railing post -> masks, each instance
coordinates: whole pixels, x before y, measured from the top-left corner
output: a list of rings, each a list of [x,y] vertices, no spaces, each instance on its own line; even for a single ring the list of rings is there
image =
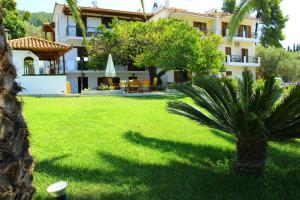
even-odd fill
[[[261,57],[258,57],[258,64],[261,65]]]
[[[243,38],[246,38],[246,33],[247,32],[243,31]]]
[[[246,56],[242,57],[244,58],[244,62],[246,65],[247,61],[247,57]]]

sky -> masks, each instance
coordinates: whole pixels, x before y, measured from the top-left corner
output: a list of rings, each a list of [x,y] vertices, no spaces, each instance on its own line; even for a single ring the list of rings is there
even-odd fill
[[[282,43],[284,47],[291,46],[295,43],[300,43],[300,28],[299,23],[300,17],[300,13],[298,8],[300,8],[300,0],[283,0],[281,6],[285,16],[286,14],[289,18],[284,31],[286,38]],[[203,12],[215,8],[219,10],[222,6],[222,0],[170,0],[170,6],[180,8],[186,9],[192,11],[199,12]],[[64,3],[64,0],[17,0],[19,10],[28,10],[32,12],[44,11],[47,12],[52,12],[55,4],[55,2]],[[141,8],[140,4],[140,0],[98,0],[98,7],[124,10],[136,11]],[[146,5],[146,11],[151,11],[153,3],[156,2],[160,4],[164,4],[165,0],[144,0]],[[79,5],[91,5],[92,0],[79,0]]]

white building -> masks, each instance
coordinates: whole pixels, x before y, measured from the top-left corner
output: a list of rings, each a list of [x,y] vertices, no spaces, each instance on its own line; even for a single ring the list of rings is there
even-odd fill
[[[156,21],[162,18],[172,17],[186,21],[196,28],[204,32],[208,31],[223,36],[223,45],[220,47],[226,56],[225,63],[226,69],[225,76],[241,76],[244,67],[248,67],[255,75],[256,68],[260,66],[260,59],[256,57],[255,50],[256,43],[260,41],[253,35],[256,19],[248,17],[242,23],[237,34],[232,43],[227,43],[228,24],[232,16],[213,10],[206,13],[196,13],[181,9],[169,8],[169,1],[167,0],[165,6],[160,6],[156,4],[152,14],[147,14],[147,18],[151,21]],[[60,62],[65,61],[66,67],[67,80],[71,83],[71,93],[77,93],[81,91],[81,69],[80,64],[76,62],[76,57],[82,57],[88,55],[83,45],[83,39],[81,31],[74,20],[68,7],[64,5],[56,3],[54,9],[51,23],[42,27],[45,32],[51,32],[53,40],[73,47],[73,49],[66,54],[64,58],[60,58]],[[111,22],[113,18],[117,18],[121,21],[145,21],[143,12],[135,12],[115,10],[99,8],[95,5],[90,7],[80,7],[82,18],[87,30],[87,34],[88,40],[93,35],[97,33],[97,27],[101,24],[108,26]],[[136,77],[141,80],[149,79],[149,75],[148,71],[129,66],[116,68],[117,76],[122,80],[128,80],[129,77]],[[88,70],[84,69],[84,77],[83,82],[84,88],[96,88],[106,72],[102,71]],[[179,77],[176,71],[169,71],[161,78],[165,82],[177,82]]]
[[[71,47],[61,44],[34,37],[26,37],[22,38],[8,41],[9,44],[12,49],[13,61],[16,68],[17,76],[17,81],[24,88],[21,94],[40,95],[57,95],[66,94],[67,90],[67,77],[65,73],[65,67],[57,62],[58,59],[71,49]]]

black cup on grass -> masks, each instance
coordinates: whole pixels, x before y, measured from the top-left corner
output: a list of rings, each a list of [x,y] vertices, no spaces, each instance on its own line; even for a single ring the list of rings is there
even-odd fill
[[[56,183],[55,183],[51,185],[47,188],[47,191],[54,199],[59,200],[67,200],[67,194],[66,189],[68,185],[69,184],[65,181],[61,181]]]

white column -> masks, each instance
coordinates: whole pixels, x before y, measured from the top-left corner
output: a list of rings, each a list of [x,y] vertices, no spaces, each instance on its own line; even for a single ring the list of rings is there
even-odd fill
[[[227,63],[230,63],[231,61],[231,56],[229,55],[227,55]]]
[[[215,34],[220,35],[222,34],[222,29],[221,20],[219,16],[216,18],[215,25]]]

